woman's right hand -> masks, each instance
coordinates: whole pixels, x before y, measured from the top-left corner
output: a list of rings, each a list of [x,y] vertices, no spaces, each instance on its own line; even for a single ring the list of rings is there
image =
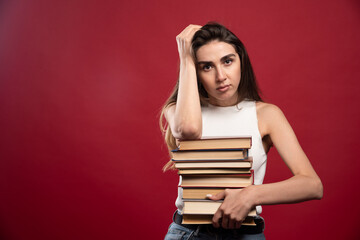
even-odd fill
[[[176,38],[178,47],[178,49],[180,60],[183,60],[189,58],[189,57],[192,58],[191,42],[194,35],[194,34],[203,26],[190,24],[190,25],[185,28]]]

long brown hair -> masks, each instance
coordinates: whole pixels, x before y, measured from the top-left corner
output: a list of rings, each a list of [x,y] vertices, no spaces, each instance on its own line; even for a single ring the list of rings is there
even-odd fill
[[[202,46],[212,41],[219,41],[227,43],[233,46],[240,57],[241,71],[241,80],[238,89],[238,103],[245,99],[256,101],[262,101],[260,95],[260,91],[256,82],[256,78],[247,52],[243,44],[237,36],[224,26],[215,22],[209,22],[194,34],[192,41],[192,48],[195,60],[196,58],[196,51]],[[173,136],[170,128],[164,119],[164,114],[165,110],[168,106],[176,104],[179,84],[179,78],[170,96],[165,103],[162,108],[159,122],[161,131],[163,132],[169,152],[177,147],[176,140]],[[202,107],[208,103],[208,94],[198,78],[198,85],[200,101]],[[163,168],[164,171],[175,168],[171,160]]]

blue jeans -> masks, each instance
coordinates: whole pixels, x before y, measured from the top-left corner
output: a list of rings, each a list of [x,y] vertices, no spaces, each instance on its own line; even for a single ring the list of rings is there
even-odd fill
[[[211,227],[207,225],[198,225],[198,228],[195,230],[189,229],[174,222],[169,226],[168,232],[166,235],[164,240],[202,240],[200,239],[209,240],[215,239],[218,240],[233,240],[237,239],[246,240],[265,240],[264,233],[254,234],[240,234],[235,230],[222,230],[216,231]]]

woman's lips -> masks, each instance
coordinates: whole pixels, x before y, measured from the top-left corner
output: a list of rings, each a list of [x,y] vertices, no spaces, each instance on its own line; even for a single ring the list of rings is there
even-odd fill
[[[218,91],[223,92],[227,91],[229,87],[229,85],[224,85],[226,86],[218,87],[217,89]]]

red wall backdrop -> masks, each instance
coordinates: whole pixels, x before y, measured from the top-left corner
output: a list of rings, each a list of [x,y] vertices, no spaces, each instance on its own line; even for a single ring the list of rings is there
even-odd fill
[[[360,162],[358,158],[360,113],[358,105],[360,70],[360,3],[354,0],[300,1],[183,1],[50,1],[2,1],[0,5],[0,238],[6,240],[55,239],[162,239],[171,221],[177,190],[178,177],[175,172],[162,173],[161,167],[168,159],[157,121],[159,110],[175,83],[177,77],[178,59],[175,36],[190,23],[203,24],[213,19],[227,25],[246,45],[266,100],[278,105],[284,112],[297,134],[299,140],[322,180],[325,188],[323,200],[290,205],[264,206],[263,215],[266,220],[266,235],[268,239],[356,239],[357,235],[360,196],[358,191]],[[290,172],[273,148],[268,157],[268,168],[265,182],[279,181],[291,176]]]

